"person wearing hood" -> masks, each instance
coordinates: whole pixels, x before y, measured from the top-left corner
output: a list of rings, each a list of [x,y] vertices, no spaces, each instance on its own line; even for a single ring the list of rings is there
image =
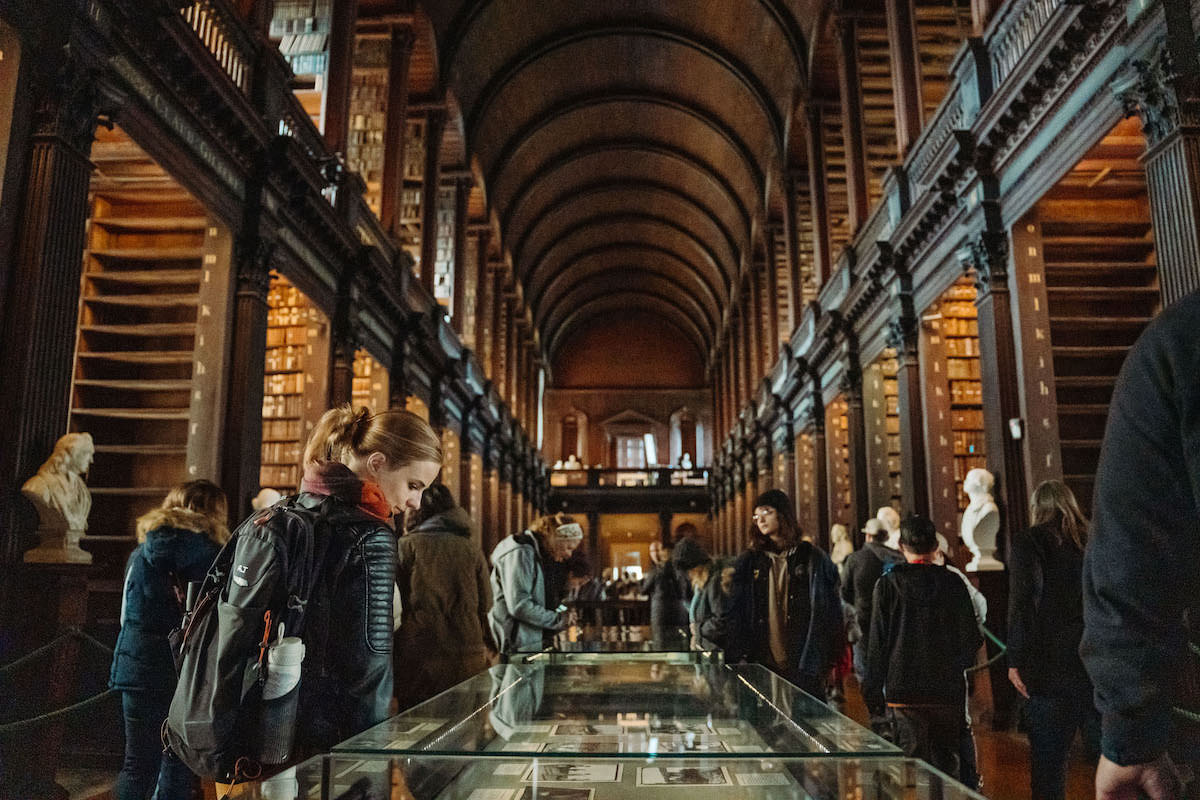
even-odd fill
[[[693,645],[702,648],[712,644],[725,648],[728,632],[728,614],[732,591],[733,565],[727,561],[712,559],[697,542],[690,538],[684,538],[677,543],[671,556],[676,572],[686,578],[692,587],[692,598],[688,612]]]
[[[767,666],[824,703],[826,696],[825,681],[844,648],[845,636],[837,569],[823,550],[803,538],[789,497],[781,490],[770,490],[757,497],[753,509],[752,548],[737,558],[733,579],[734,593],[730,617],[727,653],[732,660],[742,659]]]
[[[202,580],[222,545],[229,539],[226,497],[220,488],[205,479],[179,484],[170,490],[160,507],[142,516],[137,523],[138,543],[128,561],[122,599],[121,624],[110,675],[110,686],[121,692],[125,732],[125,754],[115,790],[116,800],[144,800],[157,785],[154,797],[161,800],[190,797],[198,780],[179,759],[162,757],[161,726],[166,717],[177,680],[167,634],[180,624],[183,614],[183,597],[187,583]]]
[[[546,579],[541,563],[544,557],[559,562],[566,561],[584,538],[581,526],[565,513],[537,517],[527,530],[504,539],[493,549],[491,582],[493,601],[488,623],[502,658],[518,652],[533,652],[542,650],[545,636],[561,630],[566,626],[566,612],[546,606]]]
[[[486,559],[472,537],[476,525],[444,484],[437,483],[424,490],[419,509],[410,516],[407,533],[398,541],[397,579],[403,611],[396,639],[395,661],[397,674],[405,676],[395,684],[400,711],[413,707],[487,668],[494,646],[486,617],[493,602]]]
[[[901,523],[900,546],[907,563],[896,564],[875,583],[863,691],[869,709],[887,704],[894,718],[896,742],[909,757],[922,758],[949,775],[960,775],[960,749],[965,721],[966,684],[964,672],[971,665],[983,640],[964,581],[938,562],[939,545],[932,521],[912,515]]]

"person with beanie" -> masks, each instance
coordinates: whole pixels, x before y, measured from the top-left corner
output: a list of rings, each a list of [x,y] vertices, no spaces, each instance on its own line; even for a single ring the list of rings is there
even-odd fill
[[[825,681],[843,649],[845,637],[837,568],[827,555],[812,543],[803,539],[789,496],[780,490],[770,490],[757,497],[753,509],[754,526],[752,548],[738,558],[734,567],[727,656],[732,661],[744,660],[765,665],[823,702],[826,698]]]
[[[727,636],[727,617],[731,594],[733,566],[725,560],[713,560],[695,540],[684,537],[675,547],[672,557],[672,562],[678,574],[686,576],[693,589],[693,593],[689,613],[693,645],[701,648],[706,642],[725,648]]]

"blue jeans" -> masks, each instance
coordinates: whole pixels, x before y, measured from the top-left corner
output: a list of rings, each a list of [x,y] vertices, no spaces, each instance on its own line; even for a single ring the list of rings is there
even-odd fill
[[[116,784],[115,793],[117,800],[145,800],[153,794],[154,800],[186,800],[192,797],[197,779],[184,764],[173,756],[163,754],[161,729],[170,705],[172,692],[138,690],[121,692],[125,732],[125,757]]]
[[[1031,791],[1033,800],[1062,800],[1065,796],[1065,783],[1070,746],[1077,730],[1082,732],[1085,750],[1089,758],[1099,752],[1100,716],[1089,693],[1081,693],[1077,696],[1030,695],[1026,708],[1029,726]]]

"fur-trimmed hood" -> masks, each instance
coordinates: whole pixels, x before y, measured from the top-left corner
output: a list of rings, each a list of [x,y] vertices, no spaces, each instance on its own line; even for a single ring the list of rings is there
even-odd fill
[[[148,533],[161,528],[171,528],[176,530],[189,531],[202,534],[217,544],[223,544],[228,541],[230,534],[226,525],[203,514],[186,508],[177,507],[153,509],[137,520],[137,538],[139,542],[145,542]]]

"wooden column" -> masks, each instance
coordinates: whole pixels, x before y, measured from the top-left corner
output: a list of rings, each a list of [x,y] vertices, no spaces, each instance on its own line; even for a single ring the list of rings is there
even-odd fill
[[[329,398],[331,407],[352,402],[353,386],[353,367],[358,346],[358,334],[354,320],[357,312],[358,298],[354,282],[354,274],[357,270],[349,267],[343,274],[332,327],[330,382]]]
[[[810,412],[810,422],[813,433],[813,451],[817,510],[818,530],[828,532],[831,526],[829,495],[830,491],[827,452],[827,438],[825,424],[825,410],[818,380],[814,379],[814,396]]]
[[[913,314],[902,311],[890,324],[888,345],[896,350],[898,363],[898,413],[900,425],[901,478],[903,511],[931,518],[929,498],[928,461],[926,454],[924,433],[925,423],[919,351],[920,329],[919,321]]]
[[[814,277],[818,286],[823,286],[832,273],[831,230],[828,195],[828,166],[823,135],[823,111],[817,102],[811,101],[807,107],[808,129],[808,150],[809,166],[808,170],[811,214]],[[801,295],[793,289],[793,295],[799,303]],[[797,316],[796,325],[801,320]]]
[[[985,30],[995,10],[1003,0],[971,0],[971,7],[973,27],[975,35],[981,35]]]
[[[787,332],[789,336],[800,323],[803,313],[803,283],[800,260],[799,225],[798,194],[802,189],[802,176],[797,171],[789,171],[785,176],[784,190],[785,194],[784,240],[787,253],[788,284],[789,288],[788,297]]]
[[[1196,48],[1191,21],[1186,5],[1174,0],[1163,4],[1168,24],[1168,47],[1161,49],[1147,60],[1134,60],[1120,95],[1128,112],[1139,113],[1147,142],[1147,150],[1143,160],[1154,230],[1154,238],[1162,299],[1165,306],[1200,288],[1200,99],[1194,95],[1200,81],[1187,71],[1196,61]]]
[[[420,274],[420,281],[432,297],[434,293],[434,274],[437,246],[437,218],[441,165],[441,146],[446,120],[446,111],[441,108],[434,108],[427,113],[426,123],[425,156],[422,189],[422,212]]]
[[[491,379],[502,401],[505,394],[505,380],[503,367],[507,342],[506,329],[507,321],[505,311],[504,286],[504,267],[496,263],[492,272],[491,287],[492,324],[489,336],[491,343]]]
[[[849,207],[849,227],[853,235],[867,218],[869,202],[867,175],[867,160],[862,87],[857,40],[858,22],[853,16],[841,15],[836,20],[837,61],[842,114],[842,124],[845,154],[847,191]]]
[[[774,462],[772,466],[774,474],[774,487],[782,490],[788,493],[795,509],[798,503],[798,498],[796,492],[796,463],[794,442],[795,438],[793,427],[786,408],[781,408],[782,417],[773,434]]]
[[[475,315],[474,349],[480,364],[486,367],[490,353],[490,344],[488,340],[490,333],[491,288],[488,255],[490,245],[491,231],[485,228],[478,231],[475,245],[477,249],[476,265],[477,269]]]
[[[749,389],[751,400],[756,395],[758,386],[765,372],[764,364],[763,329],[764,317],[760,275],[761,263],[756,259],[748,276],[746,317],[748,325],[750,362],[751,367]]]
[[[82,66],[70,60],[36,104],[30,147],[25,157],[14,146],[13,159],[27,157],[25,188],[16,229],[0,345],[0,404],[6,421],[5,444],[0,449],[0,568],[19,562],[37,527],[36,517],[19,494],[19,488],[50,454],[57,439],[65,433],[70,397],[91,164],[89,157],[97,115],[95,91]]]
[[[466,272],[468,240],[468,207],[470,192],[475,182],[469,177],[459,177],[455,183],[455,204],[453,274],[452,284],[451,313],[452,327],[462,338],[465,333],[468,283],[468,276]]]
[[[1021,417],[1018,365],[1016,355],[1009,283],[1009,237],[999,226],[999,212],[993,201],[986,201],[992,224],[971,246],[966,255],[976,274],[978,320],[987,464],[996,481],[993,493],[1000,508],[1002,521],[998,548],[1006,562],[1012,535],[1027,526],[1028,492],[1021,441],[1010,436],[1008,420]]]
[[[847,421],[848,425],[850,470],[852,501],[850,506],[855,517],[850,523],[858,527],[872,516],[869,501],[870,496],[867,463],[866,428],[861,368],[858,363],[857,348],[847,350],[846,371],[841,388],[847,402]],[[827,528],[820,534],[827,538],[829,532]]]
[[[477,518],[481,528],[484,552],[489,555],[501,538],[498,532],[498,477],[496,459],[494,450],[495,442],[493,433],[489,430],[482,445],[483,475],[482,507]]]
[[[384,141],[384,160],[382,176],[381,209],[381,221],[384,228],[395,241],[399,241],[402,234],[400,224],[403,201],[403,181],[405,169],[405,141],[407,125],[408,99],[408,80],[414,37],[411,25],[393,25],[391,33],[388,79],[388,89]]]
[[[767,359],[767,369],[771,368],[778,356],[780,344],[779,286],[777,271],[777,263],[773,253],[776,239],[775,234],[780,232],[777,228],[769,236],[772,245],[768,252],[768,256],[765,265],[765,317],[768,336],[766,340],[767,346],[765,355]]]
[[[921,68],[914,0],[886,0],[886,7],[898,152],[902,160],[919,135],[924,121]]]
[[[344,154],[347,150],[351,85],[355,39],[355,30],[358,13],[358,0],[333,0],[329,44],[329,55],[326,76],[327,85],[323,94],[324,114],[324,139],[330,152]]]

